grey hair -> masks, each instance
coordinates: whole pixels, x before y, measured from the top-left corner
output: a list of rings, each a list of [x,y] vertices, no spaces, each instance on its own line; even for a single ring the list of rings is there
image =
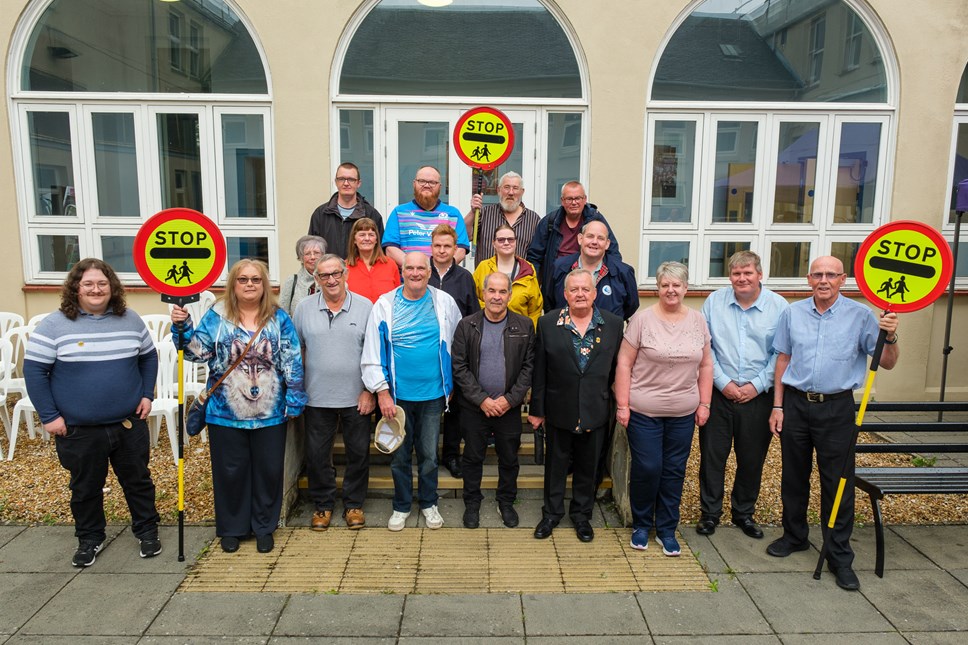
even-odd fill
[[[562,198],[564,197],[564,193],[567,188],[576,187],[576,186],[581,188],[584,193],[584,186],[580,182],[576,180],[566,182],[562,187],[560,197]]]
[[[502,186],[507,178],[515,178],[520,180],[523,185],[523,177],[515,171],[508,171],[499,178],[498,185]]]
[[[337,260],[341,266],[341,270],[346,271],[346,264],[343,258],[336,254],[328,253],[324,253],[322,257],[318,260],[314,268],[314,271],[318,271],[318,268],[322,263],[333,260]]]
[[[763,273],[760,256],[754,252],[746,250],[735,252],[731,255],[728,261],[728,270],[731,271],[736,268],[753,265],[757,273]]]
[[[669,261],[661,263],[656,271],[656,280],[657,286],[663,277],[670,277],[683,283],[684,286],[688,287],[688,267],[682,263],[674,261]]]
[[[298,239],[295,246],[297,258],[301,260],[307,246],[314,245],[319,246],[324,255],[327,251],[327,243],[325,239],[319,236],[313,235],[304,235]]]
[[[507,286],[510,291],[511,285],[512,287],[510,277],[506,274],[502,272],[492,272],[484,277],[483,284],[483,289],[487,289],[490,280],[492,276],[500,276],[504,277],[507,281]]]
[[[595,283],[594,278],[591,272],[586,269],[581,268],[577,268],[569,272],[566,276],[564,281],[565,289],[567,290],[569,280],[575,277],[583,275],[587,276],[591,280],[593,287]]]

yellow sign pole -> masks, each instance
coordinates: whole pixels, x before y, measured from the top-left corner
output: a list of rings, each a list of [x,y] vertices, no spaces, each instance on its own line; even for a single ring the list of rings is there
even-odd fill
[[[178,419],[178,508],[179,534],[179,544],[178,561],[182,563],[185,559],[184,552],[184,512],[185,508],[184,499],[184,434],[185,430],[184,423],[184,349],[179,342],[177,367],[178,381],[178,406],[179,410]]]

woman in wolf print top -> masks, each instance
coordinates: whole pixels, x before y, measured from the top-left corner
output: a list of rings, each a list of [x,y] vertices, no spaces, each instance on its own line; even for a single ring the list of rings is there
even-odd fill
[[[239,540],[255,534],[258,552],[270,552],[274,545],[273,532],[279,521],[283,491],[283,472],[287,419],[300,415],[306,402],[300,344],[290,316],[278,307],[268,283],[268,269],[262,261],[243,259],[234,264],[229,273],[225,296],[210,309],[195,329],[185,309],[174,306],[171,315],[174,333],[178,334],[188,360],[208,363],[210,387],[239,359],[254,334],[258,335],[240,363],[211,395],[206,417],[209,432],[215,508],[216,531],[224,551],[233,552],[239,548]]]

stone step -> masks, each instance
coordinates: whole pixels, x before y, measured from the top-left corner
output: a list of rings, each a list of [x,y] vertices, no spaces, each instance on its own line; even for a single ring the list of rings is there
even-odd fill
[[[521,463],[518,479],[518,489],[542,489],[544,466],[531,463]],[[389,465],[370,465],[369,490],[392,490],[394,485]],[[451,477],[447,470],[441,466],[438,477],[438,489],[460,491],[463,485],[462,480]],[[485,464],[482,479],[481,488],[487,490],[493,490],[497,488],[498,476],[496,465]],[[308,482],[306,476],[301,476],[298,481],[299,488],[303,490],[308,489]],[[337,486],[342,488],[343,468],[337,465]],[[601,485],[602,488],[612,488],[611,478],[606,476]],[[416,473],[413,478],[413,486],[417,487],[417,478]],[[569,476],[567,486],[569,491],[571,486],[571,476]]]

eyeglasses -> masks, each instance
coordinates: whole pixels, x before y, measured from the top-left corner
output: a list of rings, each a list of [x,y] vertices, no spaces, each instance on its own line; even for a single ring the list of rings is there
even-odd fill
[[[263,281],[262,277],[257,276],[253,277],[243,276],[239,276],[237,279],[237,283],[241,285],[249,284],[250,283],[254,285],[261,285]]]
[[[514,237],[498,237],[494,239],[497,243],[504,244],[510,244],[515,242],[516,238]]]
[[[816,281],[819,281],[825,278],[827,281],[831,281],[845,274],[844,273],[824,272],[814,272],[809,274],[810,278]]]
[[[344,272],[343,270],[339,270],[329,273],[318,273],[318,272],[314,274],[316,278],[323,282],[327,282],[331,279],[340,279]]]
[[[440,182],[435,180],[415,179],[414,182],[422,186],[429,187],[434,187],[440,184]]]
[[[571,203],[578,203],[584,201],[586,198],[586,196],[580,196],[578,197],[565,197],[561,198],[561,201]]]
[[[523,187],[508,185],[501,185],[500,190],[507,192],[520,192],[524,190]]]
[[[97,282],[84,282],[79,284],[80,288],[86,291],[92,291],[96,289],[101,290],[107,290],[109,286],[109,281],[99,281]]]
[[[354,183],[359,181],[359,179],[354,177],[337,176],[335,179],[337,183]]]

